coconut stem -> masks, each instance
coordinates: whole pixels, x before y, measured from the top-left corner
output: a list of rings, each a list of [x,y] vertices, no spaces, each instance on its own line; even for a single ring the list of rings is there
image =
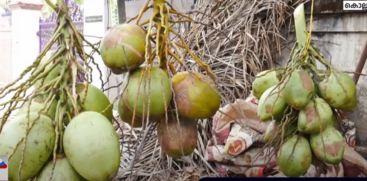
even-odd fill
[[[297,43],[298,43],[298,47],[301,48],[305,46],[306,45],[307,37],[306,23],[304,9],[304,3],[301,3],[295,10],[293,14],[294,16],[295,27]]]
[[[156,44],[157,46],[156,55],[159,61],[160,67],[165,70],[167,69],[167,64],[168,46],[167,46],[169,31],[170,24],[169,21],[169,10],[166,6],[166,4],[165,0],[154,0],[153,3],[153,21],[155,22],[156,26]]]

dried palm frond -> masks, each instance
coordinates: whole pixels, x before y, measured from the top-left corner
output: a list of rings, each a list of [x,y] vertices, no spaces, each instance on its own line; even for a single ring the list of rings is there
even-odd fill
[[[282,36],[282,29],[290,18],[292,10],[296,2],[289,0],[282,1],[266,0],[246,0],[241,1],[235,0],[218,0],[214,1],[204,0],[199,0],[196,5],[197,9],[191,11],[195,23],[190,24],[189,30],[184,34],[191,48],[210,66],[217,77],[217,84],[224,99],[224,103],[228,104],[239,98],[246,98],[250,93],[251,87],[251,83],[258,72],[268,68],[273,67],[276,62],[274,58],[276,54],[280,53],[284,39]],[[194,70],[198,67],[194,64],[190,64]]]

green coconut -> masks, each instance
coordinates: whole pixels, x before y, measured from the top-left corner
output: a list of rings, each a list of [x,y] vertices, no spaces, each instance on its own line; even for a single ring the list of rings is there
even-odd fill
[[[108,98],[101,90],[91,84],[87,84],[87,86],[83,84],[78,84],[76,88],[78,93],[79,93],[80,100],[82,101],[82,110],[85,111],[93,111],[98,112],[102,114],[108,118],[110,120],[114,119],[113,118],[113,110],[112,112],[113,107]]]
[[[315,134],[311,135],[310,140],[312,150],[315,155],[318,159],[327,163],[333,164],[337,164],[340,163],[343,158],[345,141],[342,135],[335,127],[329,126],[323,131],[318,134]]]
[[[280,117],[284,114],[283,113],[287,105],[283,97],[283,96],[279,90],[279,87],[273,86],[272,86],[265,91],[260,98],[259,102],[258,103],[257,113],[259,117],[262,121],[265,121],[270,120],[274,118],[276,119]]]
[[[307,72],[303,70],[298,69],[293,72],[289,78],[285,79],[285,84],[283,94],[284,92],[284,97],[287,103],[294,108],[299,110],[305,107],[312,98],[315,92],[315,88],[314,83],[310,76]]]
[[[86,180],[80,176],[72,167],[68,161],[64,156],[60,155],[58,155],[56,159],[56,161],[54,165],[53,160],[49,161],[47,165],[45,166],[37,177],[36,181],[81,181]]]
[[[157,67],[148,67],[144,68],[140,68],[133,72],[129,77],[127,86],[120,99],[123,99],[129,111],[134,111],[138,117],[146,117],[149,112],[149,117],[153,120],[158,120],[165,115],[166,110],[168,107],[172,98],[172,96],[170,80],[167,73],[161,69]]]
[[[118,105],[118,112],[121,119],[123,121],[129,124],[130,126],[135,127],[141,127],[143,124],[143,118],[139,117],[136,113],[134,118],[133,111],[132,109],[131,111],[125,102],[127,100],[121,97],[119,100]]]
[[[267,71],[263,71],[257,74],[255,79],[252,84],[252,92],[254,96],[258,99],[259,99],[264,92],[269,88],[279,83],[279,81],[277,77],[277,72],[274,70],[265,70]]]
[[[168,155],[173,158],[179,158],[183,156],[189,155],[193,152],[197,145],[197,121],[186,118],[180,117],[178,122],[175,114],[170,114],[168,120],[164,118],[159,122],[158,131],[158,136],[159,142],[163,151]]]
[[[274,137],[279,129],[277,123],[276,125],[276,120],[272,120],[268,125],[266,129],[263,137],[263,141],[267,143],[271,141]]]
[[[144,61],[145,57],[146,35],[143,29],[137,25],[133,24],[120,24],[108,30],[101,43],[101,53],[102,59],[105,65],[111,69],[114,73],[119,74],[131,70],[138,68]]]
[[[103,115],[97,112],[86,111],[79,114],[72,119],[65,130],[63,140],[64,152],[69,162],[72,166],[80,175],[88,180],[94,181],[97,180],[108,180],[112,179],[119,169],[120,161],[120,147],[119,138],[115,131],[115,130],[110,121]]]
[[[299,112],[298,121],[298,130],[301,132],[309,134],[314,134],[324,130],[327,126],[331,125],[333,121],[333,114],[332,110],[327,102],[326,102],[321,98],[317,97],[306,105],[306,107]]]
[[[27,180],[37,175],[37,174],[48,160],[53,151],[55,140],[55,133],[52,121],[49,117],[32,112],[28,115],[25,114],[17,115],[5,124],[0,135],[0,155],[5,155],[9,157],[8,166],[9,164],[9,180]],[[28,128],[30,128],[28,135],[26,135]]]
[[[320,94],[331,107],[347,111],[351,111],[352,110],[356,107],[357,103],[357,99],[356,86],[353,80],[350,76],[345,73],[341,72],[332,72],[329,77],[325,78],[324,80],[319,83]]]
[[[56,111],[57,103],[58,102],[54,101],[51,103],[49,109],[48,107],[47,109],[45,104],[37,100],[32,100],[34,101],[29,101],[25,102],[21,108],[17,111],[16,115],[27,114],[29,110],[29,112],[31,112],[40,113],[47,116],[53,120],[54,120]],[[46,110],[48,109],[48,111]]]
[[[47,52],[40,62],[40,66],[42,66],[46,65],[45,68],[44,70],[41,70],[39,67],[37,71],[41,71],[41,73],[43,73],[48,72],[45,78],[37,81],[35,84],[36,89],[37,88],[39,88],[43,85],[45,85],[49,83],[59,76],[60,76],[61,72],[61,65],[57,64],[58,65],[51,64],[48,62],[51,57],[53,56],[54,52],[50,51],[52,52]],[[61,57],[58,57],[60,58],[56,60],[59,61]],[[49,64],[47,65],[45,64]]]
[[[296,135],[291,137],[281,146],[281,147],[278,152],[277,159],[277,163],[281,172],[287,176],[295,177],[298,176],[304,175],[307,171],[311,164],[312,158],[312,154],[311,150],[310,145],[307,139],[302,136]]]
[[[177,108],[180,115],[192,119],[203,119],[212,117],[216,113],[220,106],[221,101],[221,97],[215,86],[214,82],[210,78],[203,75],[197,72],[184,71],[176,74],[172,77],[172,82],[175,102],[177,103]]]

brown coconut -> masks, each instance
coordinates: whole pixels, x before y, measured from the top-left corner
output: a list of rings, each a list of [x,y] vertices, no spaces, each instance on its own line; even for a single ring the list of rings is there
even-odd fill
[[[143,29],[137,25],[133,24],[120,24],[108,30],[101,43],[101,53],[102,59],[105,65],[110,68],[113,73],[118,74],[131,70],[138,68],[144,61],[145,57],[145,50],[146,40],[145,42],[146,35]]]
[[[176,114],[170,113],[167,120],[163,119],[159,122],[158,129],[158,138],[162,149],[165,153],[173,158],[177,158],[191,154],[197,146],[197,128],[196,121],[186,118],[181,117],[177,120]]]
[[[207,77],[197,72],[192,72],[186,71],[184,72],[180,72],[176,74],[172,77],[172,82],[174,94],[174,98],[177,104],[177,108],[180,115],[188,118],[195,119],[200,119],[209,118],[214,115],[219,108],[221,101],[221,97],[215,86],[214,81]]]

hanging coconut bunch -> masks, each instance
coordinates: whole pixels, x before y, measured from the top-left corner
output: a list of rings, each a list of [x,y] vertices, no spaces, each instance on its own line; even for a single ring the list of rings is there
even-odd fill
[[[311,31],[306,34],[306,28],[304,14],[303,3],[294,11],[297,42],[291,53],[290,58],[285,68],[281,68],[264,71],[258,74],[252,85],[253,94],[259,99],[258,110],[257,114],[262,121],[272,121],[270,126],[266,132],[265,139],[269,146],[274,146],[277,150],[277,162],[280,170],[287,176],[300,176],[305,174],[310,166],[313,159],[317,159],[328,164],[339,164],[343,158],[345,141],[341,133],[336,127],[336,122],[337,114],[342,111],[352,111],[356,106],[357,102],[356,85],[350,76],[343,72],[334,68],[311,43]],[[274,135],[280,135],[275,138]]]
[[[95,50],[99,49],[89,42],[78,32],[69,15],[69,7],[64,1],[60,0],[55,4],[46,0],[48,6],[57,14],[57,24],[52,36],[47,44],[33,64],[26,68],[17,79],[0,89],[1,104],[0,135],[0,154],[9,157],[9,180],[108,180],[114,177],[120,166],[120,146],[119,139],[112,124],[112,105],[106,95],[99,89],[91,84],[92,64],[94,64],[93,53],[87,54],[84,50],[85,45]],[[10,98],[4,101],[3,97]],[[56,50],[51,50],[52,46]]]
[[[118,101],[118,112],[121,119],[132,127],[147,130],[150,124],[157,124],[156,128],[162,151],[173,158],[190,155],[196,147],[197,139],[197,120],[211,118],[219,108],[221,101],[221,97],[215,85],[215,77],[208,65],[195,55],[175,28],[175,22],[192,22],[191,18],[178,12],[164,0],[148,0],[145,4],[138,15],[126,23],[117,25],[107,31],[101,42],[100,50],[104,64],[115,74],[127,73],[128,77]],[[186,66],[186,54],[188,54],[206,74],[182,68]],[[152,12],[148,21],[142,22],[142,17],[152,8]],[[139,150],[135,155],[135,160],[140,155]],[[144,139],[137,148],[144,146]]]

